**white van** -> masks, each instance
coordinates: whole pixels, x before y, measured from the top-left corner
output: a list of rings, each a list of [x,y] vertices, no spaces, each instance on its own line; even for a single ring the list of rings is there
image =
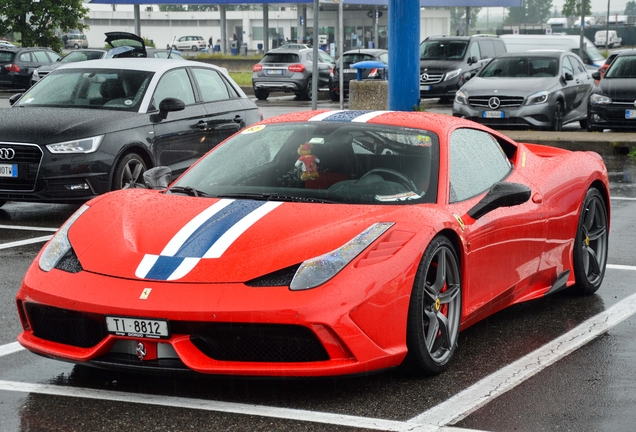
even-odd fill
[[[596,46],[604,48],[606,44],[606,34],[608,38],[608,47],[611,48],[620,47],[621,45],[622,39],[620,38],[615,30],[600,30],[595,33],[595,38],[594,42]]]
[[[588,69],[595,70],[604,64],[605,58],[596,47],[589,39],[584,38],[584,49],[583,53],[579,53],[580,41],[580,35],[555,34],[551,35],[522,35],[506,34],[498,36],[505,42],[507,52],[524,52],[532,50],[557,50],[576,53],[581,58]]]

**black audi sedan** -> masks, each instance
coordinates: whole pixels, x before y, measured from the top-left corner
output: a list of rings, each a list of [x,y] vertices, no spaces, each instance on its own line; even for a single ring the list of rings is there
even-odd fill
[[[14,95],[10,100],[13,106],[0,112],[0,206],[9,201],[53,202],[62,203],[82,202],[109,191],[123,188],[143,186],[142,172],[157,165],[168,165],[177,176],[201,156],[235,132],[262,119],[260,111],[223,69],[203,63],[172,59],[125,58],[83,61],[62,66],[49,74],[23,94]]]
[[[593,72],[593,78],[600,81],[589,98],[587,124],[587,131],[601,131],[605,129],[630,130],[636,129],[636,53],[633,49],[618,54],[603,76],[598,72]]]

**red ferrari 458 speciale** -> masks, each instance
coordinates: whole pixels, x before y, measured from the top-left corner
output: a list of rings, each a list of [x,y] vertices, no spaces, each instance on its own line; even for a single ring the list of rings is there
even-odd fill
[[[518,143],[482,125],[449,116],[416,112],[357,111],[310,111],[267,120],[233,135],[168,186],[169,172],[164,166],[147,171],[148,188],[120,190],[96,198],[82,206],[43,248],[25,276],[17,297],[17,307],[24,331],[17,338],[27,350],[52,358],[104,368],[167,372],[190,371],[212,374],[272,376],[316,376],[354,374],[398,366],[427,374],[443,372],[456,351],[459,331],[510,305],[546,296],[567,287],[589,295],[601,286],[608,256],[609,194],[607,170],[599,154]]]

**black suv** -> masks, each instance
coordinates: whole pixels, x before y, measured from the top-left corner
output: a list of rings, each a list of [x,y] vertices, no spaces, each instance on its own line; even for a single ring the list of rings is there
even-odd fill
[[[506,52],[505,42],[493,35],[455,36],[444,36],[429,36],[420,45],[420,97],[425,98],[440,98],[444,102],[452,100],[461,86],[478,72],[491,58]]]
[[[53,50],[46,48],[32,48],[10,47],[0,46],[0,86],[6,86],[15,88],[28,89],[31,85],[31,79],[34,70],[40,66],[56,62],[61,56]]]

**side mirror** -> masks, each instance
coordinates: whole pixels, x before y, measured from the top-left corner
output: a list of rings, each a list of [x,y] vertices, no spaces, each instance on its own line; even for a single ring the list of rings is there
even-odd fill
[[[166,119],[169,112],[173,112],[180,111],[185,109],[185,105],[183,101],[177,98],[171,98],[169,97],[162,100],[159,105],[159,113],[152,116],[152,121],[159,122]]]
[[[574,79],[573,75],[571,73],[567,72],[565,72],[563,76],[564,80],[567,81],[573,81]]]
[[[480,60],[475,56],[470,56],[467,63],[471,65],[476,63]]]
[[[159,166],[150,169],[144,172],[143,175],[144,183],[148,189],[158,190],[162,190],[167,188],[170,182],[171,177],[172,173],[170,168],[165,166]]]
[[[600,72],[598,71],[596,71],[591,74],[593,75],[591,75],[594,80],[600,80],[602,77]]]
[[[473,207],[467,213],[475,220],[496,209],[502,207],[509,207],[519,205],[529,201],[531,194],[531,189],[526,185],[515,183],[500,182],[493,185],[488,193]]]
[[[19,94],[15,94],[10,97],[9,100],[10,105],[13,106],[22,95],[22,93],[17,93]]]

